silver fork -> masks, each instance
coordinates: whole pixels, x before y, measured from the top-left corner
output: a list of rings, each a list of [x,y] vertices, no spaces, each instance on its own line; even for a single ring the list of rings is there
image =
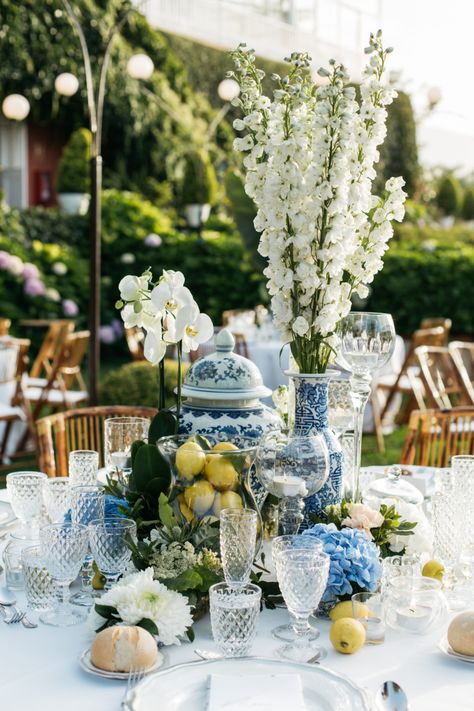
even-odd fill
[[[145,673],[144,669],[130,669],[127,680],[127,687],[124,696],[124,700],[125,700],[130,691],[140,682],[143,677]]]
[[[16,624],[22,621],[26,613],[25,612],[21,612],[13,608],[12,613],[12,615],[8,618],[4,618],[4,622],[7,624]]]

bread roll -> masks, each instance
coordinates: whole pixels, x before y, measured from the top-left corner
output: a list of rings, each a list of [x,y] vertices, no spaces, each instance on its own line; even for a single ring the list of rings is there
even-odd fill
[[[148,669],[156,663],[158,653],[156,641],[150,633],[141,627],[133,626],[112,626],[98,633],[91,647],[90,657],[93,665],[103,670],[115,672],[128,672],[132,669],[137,670]]]

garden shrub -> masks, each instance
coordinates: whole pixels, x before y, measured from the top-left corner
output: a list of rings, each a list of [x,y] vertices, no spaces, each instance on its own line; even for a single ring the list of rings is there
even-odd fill
[[[217,181],[214,169],[208,155],[202,151],[190,151],[185,158],[184,176],[181,188],[181,193],[180,197],[182,205],[200,204],[208,204],[212,205],[216,202],[217,186]]]
[[[253,265],[257,270],[262,271],[266,266],[266,259],[261,256],[257,250],[258,245],[260,238],[260,234],[254,229],[254,221],[256,214],[256,207],[253,201],[245,192],[243,178],[236,170],[230,170],[226,173],[225,180],[225,184],[226,194],[230,204],[230,210],[240,234],[243,242],[248,250],[249,257]]]
[[[469,187],[465,190],[462,211],[462,216],[464,220],[470,221],[474,220],[474,187]]]
[[[80,128],[72,133],[68,142],[65,147],[61,158],[58,165],[58,172],[56,184],[57,193],[89,193],[91,182],[91,171],[90,164],[92,141],[92,134],[87,128]]]
[[[153,407],[158,407],[159,390],[158,367],[151,365],[147,360],[125,364],[119,368],[109,372],[103,379],[100,385],[100,401],[102,405],[146,406]],[[165,399],[167,408],[175,403],[174,391],[178,382],[178,365],[176,360],[165,359]],[[188,366],[188,364],[183,364],[183,378]]]
[[[461,185],[458,179],[453,174],[447,174],[441,179],[435,199],[436,204],[444,215],[451,216],[456,216],[460,213],[463,197],[463,193]]]

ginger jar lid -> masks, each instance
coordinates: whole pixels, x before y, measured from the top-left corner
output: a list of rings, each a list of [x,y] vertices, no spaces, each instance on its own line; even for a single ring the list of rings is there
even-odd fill
[[[393,465],[387,470],[387,476],[374,480],[364,492],[364,498],[371,498],[380,499],[391,498],[396,499],[419,506],[423,503],[424,499],[423,494],[414,485],[402,479],[402,468],[397,465]]]
[[[203,400],[249,400],[267,397],[272,391],[263,384],[262,376],[256,364],[247,358],[233,352],[235,341],[231,332],[227,329],[222,329],[215,338],[216,351],[197,360],[189,368],[184,379],[182,390],[182,396]]]

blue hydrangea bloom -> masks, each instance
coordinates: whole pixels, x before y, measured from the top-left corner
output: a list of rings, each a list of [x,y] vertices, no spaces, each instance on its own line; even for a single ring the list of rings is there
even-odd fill
[[[311,528],[304,531],[302,535],[310,535],[318,538],[323,544],[324,550],[330,557],[330,566],[328,583],[322,598],[323,603],[334,598],[353,594],[353,583],[362,590],[371,591],[376,590],[382,573],[378,548],[366,535],[362,530],[347,528],[340,530],[332,524],[317,524]]]

